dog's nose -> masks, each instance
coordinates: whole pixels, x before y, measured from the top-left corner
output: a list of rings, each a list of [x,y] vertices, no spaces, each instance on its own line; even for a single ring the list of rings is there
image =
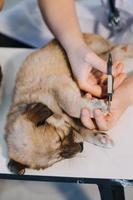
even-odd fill
[[[83,150],[83,142],[82,142],[80,143],[79,143],[81,148],[80,152],[84,151]]]

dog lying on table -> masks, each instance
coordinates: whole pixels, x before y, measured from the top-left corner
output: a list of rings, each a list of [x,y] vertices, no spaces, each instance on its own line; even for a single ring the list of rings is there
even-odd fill
[[[104,101],[96,99],[89,100],[81,94],[81,92],[72,77],[70,66],[64,51],[56,40],[52,40],[43,48],[34,52],[28,56],[17,74],[16,83],[13,94],[12,102],[9,113],[7,117],[6,130],[5,138],[7,143],[9,160],[8,167],[13,173],[24,174],[26,168],[39,169],[46,168],[63,159],[70,158],[83,150],[83,142],[84,140],[100,146],[108,148],[113,146],[113,141],[107,134],[99,131],[86,129],[79,121],[81,108],[88,107],[92,112],[94,108],[99,108],[106,112],[107,111],[107,107]],[[105,58],[110,50],[113,56],[113,57],[121,59],[132,56],[131,51],[133,52],[132,46],[121,45],[117,46],[112,45],[110,42],[99,36],[92,34],[84,34],[84,38],[88,46],[101,57]]]

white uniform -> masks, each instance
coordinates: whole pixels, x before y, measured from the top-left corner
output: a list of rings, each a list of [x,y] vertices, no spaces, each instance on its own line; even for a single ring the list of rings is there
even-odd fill
[[[40,11],[37,4],[37,0],[23,0],[23,1],[12,8],[8,10],[3,10],[0,14],[0,32],[17,39],[32,45],[36,47],[40,47],[50,40],[53,36],[52,35],[44,23],[41,16]],[[107,38],[110,36],[110,32],[107,27],[104,26],[103,22],[107,19],[106,10],[103,5],[102,5],[100,0],[96,2],[98,2],[98,4],[94,3],[89,0],[76,0],[75,3],[76,3],[76,7],[77,13],[81,27],[82,31],[85,32],[94,32],[100,34],[105,37]],[[111,39],[117,42],[129,42],[133,41],[132,37],[133,33],[133,26],[132,24],[132,28],[129,28],[125,31],[121,33],[115,35],[115,39],[113,36]],[[128,10],[132,15],[133,11],[132,0],[117,0],[117,6],[119,7],[121,6],[125,11]]]

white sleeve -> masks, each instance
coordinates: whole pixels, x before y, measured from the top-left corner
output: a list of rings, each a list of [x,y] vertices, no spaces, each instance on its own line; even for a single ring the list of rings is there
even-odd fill
[[[40,11],[38,7],[37,0],[23,0],[10,9],[1,11],[0,14],[0,32],[5,34],[9,36],[33,46],[37,47],[41,47],[49,41],[53,36],[47,27],[42,18]],[[99,0],[95,1],[83,0],[75,0],[77,14],[81,28],[82,32],[89,32],[99,34],[106,38],[109,38],[110,34],[110,33],[109,29],[105,25],[105,20],[106,22],[108,17],[107,15],[105,7],[101,4],[101,1],[107,2],[107,0]],[[125,31],[127,32],[120,32],[110,39],[113,41],[118,42],[126,42],[130,39],[131,41],[133,29],[132,27],[132,32],[130,29],[127,23],[128,28]],[[121,6],[125,11],[129,11],[129,10],[133,12],[132,0],[116,0],[117,6],[119,7]],[[128,35],[127,33],[128,30]]]
[[[36,47],[40,47],[47,42],[52,38],[52,35],[44,23],[42,18],[41,15],[40,11],[38,7],[37,0],[25,0],[23,1],[20,2],[22,3],[18,3],[10,9],[4,10],[1,12],[0,13],[0,32],[16,39],[26,43],[32,45]]]

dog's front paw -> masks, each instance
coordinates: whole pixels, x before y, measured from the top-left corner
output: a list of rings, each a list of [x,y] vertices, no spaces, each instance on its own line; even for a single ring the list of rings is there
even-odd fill
[[[88,100],[85,96],[85,99],[84,97],[81,103],[81,108],[87,108],[89,109],[90,117],[93,118],[94,118],[94,110],[99,109],[103,112],[104,116],[105,115],[108,113],[108,109],[107,105],[103,99],[101,99],[93,98],[92,100]]]
[[[94,133],[92,137],[92,143],[99,146],[106,148],[112,148],[114,146],[114,142],[109,135],[103,132],[98,132],[98,131]]]
[[[103,132],[98,131],[94,130],[96,131],[87,130],[89,129],[84,129],[81,133],[82,136],[84,141],[88,142],[101,147],[106,148],[112,148],[114,146],[114,142],[109,135]]]

